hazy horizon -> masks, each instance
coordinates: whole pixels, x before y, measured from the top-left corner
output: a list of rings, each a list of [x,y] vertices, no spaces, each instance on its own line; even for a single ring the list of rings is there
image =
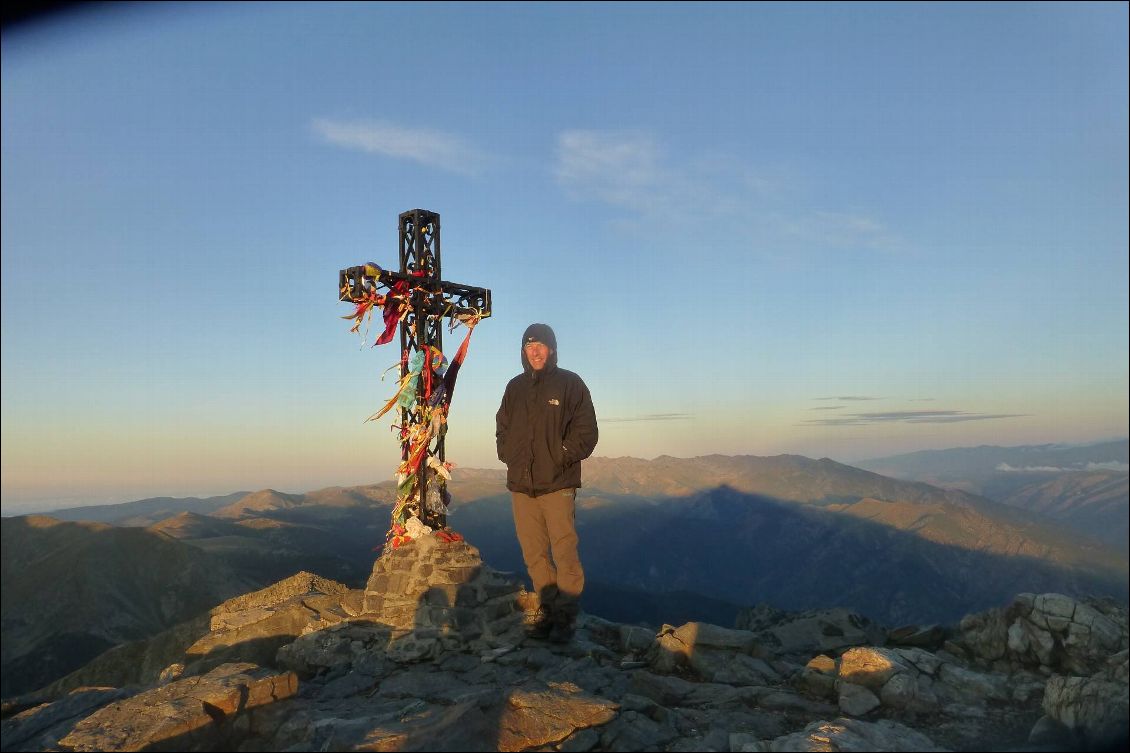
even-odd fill
[[[64,499],[57,497],[47,497],[10,501],[5,497],[0,513],[1,517],[48,513],[55,510],[92,506],[124,504],[149,499],[165,498],[182,499],[219,497],[240,493],[252,493],[268,489],[291,494],[303,494],[327,488],[361,486],[393,480],[391,470],[387,478],[377,478],[350,484],[338,483],[318,483],[301,487],[287,487],[271,484],[245,489],[221,489],[205,491],[185,491],[180,493],[160,492],[137,494],[120,493],[116,495],[99,497],[89,496]],[[1083,447],[1120,441],[1128,441],[1126,436],[1081,443],[1052,443],[1006,447],[1000,449],[1016,449],[1020,447]],[[661,457],[675,457],[681,459],[692,459],[706,455],[676,456],[662,454],[650,457],[628,456],[610,456],[594,453],[593,457],[613,460],[629,458],[651,462]],[[852,462],[834,458],[829,458],[845,465],[883,459],[894,455],[872,458],[860,458]],[[458,466],[466,470],[503,470],[504,466],[499,462],[491,466],[483,467]],[[936,450],[968,449],[986,447],[986,445],[940,448]],[[1114,472],[1126,472],[1127,468],[1118,468]],[[1077,472],[1090,472],[1087,468]]]
[[[586,379],[600,420],[599,456],[800,455],[851,462],[927,449],[1090,442],[1129,435],[1130,57],[1126,4],[325,4],[94,5],[4,28],[0,96],[0,214],[3,358],[0,367],[0,485],[4,513],[17,504],[68,506],[262,489],[307,490],[388,478],[400,459],[390,422],[363,423],[389,396],[397,350],[352,335],[336,290],[338,269],[369,262],[397,266],[397,215],[415,207],[441,213],[443,279],[492,289],[494,313],[476,328],[452,408],[446,456],[466,468],[495,468],[494,416],[506,382],[519,371],[519,337],[529,322],[547,322],[557,330],[561,365]],[[453,352],[466,330],[444,333],[444,351]]]

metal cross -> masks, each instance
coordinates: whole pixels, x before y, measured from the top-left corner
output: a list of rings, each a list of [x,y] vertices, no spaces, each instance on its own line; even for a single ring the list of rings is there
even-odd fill
[[[357,303],[374,297],[379,286],[388,287],[391,300],[400,306],[399,330],[401,350],[400,373],[402,382],[407,375],[412,355],[422,353],[424,364],[419,380],[432,379],[430,354],[442,350],[442,319],[460,320],[485,318],[491,315],[491,290],[443,281],[441,277],[440,214],[422,209],[414,209],[399,214],[400,272],[386,271],[371,265],[346,268],[339,273],[339,300]],[[400,409],[402,461],[409,462],[413,437],[428,436],[422,448],[414,448],[425,453],[418,461],[414,487],[408,486],[407,512],[435,530],[446,526],[446,483],[441,475],[429,472],[428,458],[435,456],[442,463],[445,459],[446,415],[441,430],[429,434],[421,425],[428,408],[425,388],[416,391],[416,410]],[[435,485],[430,496],[428,488],[430,474]],[[402,480],[398,490],[398,504],[405,484]]]

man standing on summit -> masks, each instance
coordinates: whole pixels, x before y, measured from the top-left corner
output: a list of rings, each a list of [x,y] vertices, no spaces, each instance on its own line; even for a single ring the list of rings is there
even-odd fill
[[[516,531],[527,569],[541,605],[530,636],[564,643],[571,640],[585,578],[577,552],[578,538],[575,527],[575,497],[581,482],[581,461],[591,455],[598,441],[597,420],[589,391],[579,375],[557,367],[557,341],[551,327],[536,322],[528,327],[522,337],[522,373],[508,382],[496,418],[497,457],[507,465],[507,487],[512,493],[512,506]]]

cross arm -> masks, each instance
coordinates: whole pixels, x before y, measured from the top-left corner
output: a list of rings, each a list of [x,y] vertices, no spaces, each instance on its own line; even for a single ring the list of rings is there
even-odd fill
[[[434,294],[428,302],[428,314],[435,316],[453,316],[476,315],[481,319],[491,316],[491,290],[484,288],[443,281],[439,281],[437,288],[433,279],[384,270],[374,265],[362,265],[339,270],[339,300],[355,303],[370,297],[380,285],[391,289],[398,282],[406,282],[410,288],[422,287]]]

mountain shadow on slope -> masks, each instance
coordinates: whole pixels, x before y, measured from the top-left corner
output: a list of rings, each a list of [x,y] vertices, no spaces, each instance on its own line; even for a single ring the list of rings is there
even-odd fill
[[[997,532],[1003,540],[993,540],[992,522],[973,510],[865,500],[839,506],[808,506],[720,487],[691,495],[654,500],[625,496],[591,507],[579,505],[577,517],[581,557],[589,579],[625,589],[620,609],[630,608],[631,593],[647,593],[652,602],[666,592],[691,592],[729,603],[749,605],[764,602],[789,611],[845,606],[886,624],[956,622],[965,614],[999,605],[1020,592],[1106,595],[1125,603],[1128,577],[1113,558],[1080,552],[1075,562],[1044,561],[1039,547],[1011,528]],[[484,559],[494,567],[524,574],[520,551],[514,538],[508,498],[499,495],[460,509],[451,522],[482,550]],[[1011,556],[984,550],[990,546],[1028,552]],[[882,521],[883,516],[894,517],[904,530]]]

